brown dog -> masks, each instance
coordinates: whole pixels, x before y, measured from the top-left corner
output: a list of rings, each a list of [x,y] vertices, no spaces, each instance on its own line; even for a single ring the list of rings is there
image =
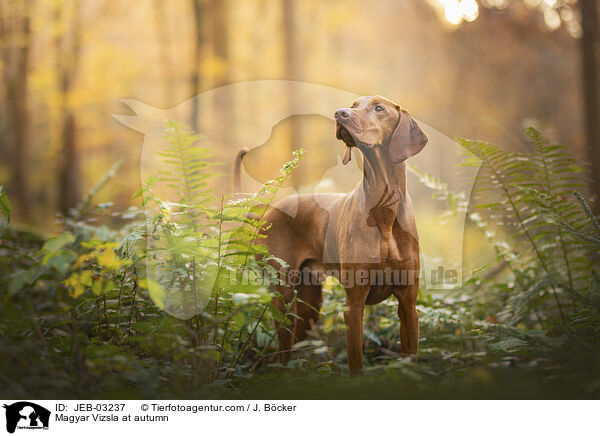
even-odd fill
[[[295,219],[280,210],[286,210],[287,197],[265,213],[264,239],[260,243],[266,243],[271,254],[285,260],[289,286],[275,286],[279,295],[273,303],[281,310],[291,302],[294,315],[289,317],[290,325],[278,327],[279,348],[284,362],[289,359],[294,342],[302,340],[311,326],[318,318],[322,295],[320,282],[306,272],[334,275],[339,278],[346,291],[346,309],[345,314],[347,354],[350,374],[357,374],[362,370],[363,324],[364,304],[378,304],[393,294],[399,300],[398,313],[401,323],[400,331],[401,353],[414,356],[418,350],[419,330],[416,303],[419,286],[419,249],[417,232],[410,198],[406,186],[406,159],[418,153],[426,145],[428,138],[408,112],[384,97],[360,97],[350,108],[339,109],[335,112],[336,134],[346,145],[344,164],[351,160],[351,150],[357,147],[363,154],[363,178],[352,192],[341,194],[305,194],[298,197],[298,211]],[[274,262],[273,267],[281,269],[280,265]],[[236,163],[238,173],[240,153]]]

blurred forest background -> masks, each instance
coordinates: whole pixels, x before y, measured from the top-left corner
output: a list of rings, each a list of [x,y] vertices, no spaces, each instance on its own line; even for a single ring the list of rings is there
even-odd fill
[[[600,223],[593,212],[600,189],[600,141],[598,0],[470,0],[308,1],[125,0],[0,0],[0,395],[9,398],[276,398],[600,398]],[[273,305],[268,287],[244,282],[243,273],[261,277],[269,259],[256,243],[262,222],[246,215],[289,188],[310,189],[344,147],[335,139],[326,93],[383,95],[406,107],[429,130],[431,143],[409,166],[424,265],[463,266],[462,283],[435,290],[422,281],[418,302],[421,338],[418,363],[399,353],[397,305],[390,300],[366,309],[364,333],[365,377],[347,378],[343,288],[334,280],[326,280],[320,321],[294,349],[295,358],[284,365],[278,361],[277,331],[294,328],[293,302],[281,310]],[[289,82],[268,91],[258,105],[242,92],[206,92],[217,87],[267,79],[293,80],[317,90],[326,104],[306,117],[288,117],[274,127],[267,147],[245,155],[246,172],[260,183],[246,195],[231,194],[228,166],[268,114],[295,103]],[[478,176],[473,191],[451,184],[471,171]],[[149,178],[145,158],[152,154],[165,171]],[[163,143],[157,154],[148,148],[148,124]],[[181,109],[186,126],[163,118]],[[452,162],[445,150],[469,151]],[[338,178],[348,181],[357,159]],[[435,171],[420,166],[424,155]],[[178,194],[167,199],[159,189]]]
[[[129,113],[119,99],[134,98],[156,108],[170,108],[203,91],[229,83],[265,79],[286,79],[312,82],[366,94],[382,94],[409,108],[414,115],[449,136],[484,139],[513,151],[528,151],[525,139],[518,134],[526,124],[536,126],[553,142],[567,144],[576,158],[600,164],[597,56],[598,52],[598,13],[596,0],[413,0],[364,2],[358,1],[279,1],[153,0],[113,2],[104,0],[0,0],[0,68],[2,80],[0,95],[0,182],[13,200],[13,220],[51,229],[57,212],[63,214],[79,202],[83,193],[115,162],[125,159],[118,178],[100,194],[101,199],[113,201],[119,210],[125,208],[140,185],[139,164],[142,136],[118,123],[111,115]],[[236,150],[245,144],[233,125],[226,126],[230,140],[224,155],[232,159]],[[288,138],[298,134],[299,127],[291,123]],[[190,113],[190,126],[194,128],[198,113]],[[225,104],[236,106],[235,98]],[[241,104],[235,110],[249,110]]]

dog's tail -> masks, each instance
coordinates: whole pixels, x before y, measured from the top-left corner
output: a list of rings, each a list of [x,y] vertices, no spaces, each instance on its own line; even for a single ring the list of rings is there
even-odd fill
[[[232,186],[232,190],[234,193],[238,193],[242,191],[241,182],[241,165],[243,156],[249,151],[246,147],[242,147],[237,153],[235,157],[233,165]]]

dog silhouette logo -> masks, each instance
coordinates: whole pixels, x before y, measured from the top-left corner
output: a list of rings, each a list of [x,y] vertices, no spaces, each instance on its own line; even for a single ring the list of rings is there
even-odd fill
[[[17,402],[10,405],[4,405],[6,417],[6,428],[9,433],[14,433],[16,429],[48,429],[51,412],[45,408],[34,403],[22,401],[23,402]]]
[[[346,106],[361,96],[355,93],[319,84],[281,80],[260,80],[235,83],[209,90],[167,109],[153,107],[134,99],[121,100],[134,114],[113,114],[115,120],[144,135],[140,158],[140,174],[142,182],[170,172],[164,157],[168,143],[165,137],[165,121],[170,120],[184,126],[192,121],[193,129],[201,133],[201,144],[214,150],[216,160],[230,164],[236,153],[231,144],[248,149],[240,166],[239,179],[244,193],[258,192],[266,182],[277,176],[282,165],[292,157],[290,151],[299,147],[305,148],[308,157],[291,176],[290,183],[280,187],[269,205],[295,220],[301,194],[337,194],[350,192],[363,179],[364,165],[361,153],[356,152],[350,161],[346,161],[346,155],[336,136],[335,109]],[[446,208],[442,196],[432,195],[441,186],[449,192],[456,193],[460,202],[468,202],[477,173],[478,165],[456,171],[464,157],[464,150],[456,141],[420,120],[416,120],[429,138],[429,144],[408,164],[410,183],[414,195],[417,227],[423,229],[419,237],[419,246],[422,254],[421,269],[426,289],[455,289],[463,279],[463,238],[467,216],[467,207]],[[188,294],[172,284],[176,279],[169,265],[173,250],[168,239],[160,237],[154,232],[157,213],[153,202],[144,202],[147,229],[146,246],[154,255],[145,257],[145,275],[165,288],[165,298],[158,303],[169,314],[180,319],[188,319],[201,313],[209,301],[213,287],[210,282],[219,278],[218,274],[205,274],[202,291],[194,294],[193,304],[188,303]],[[381,245],[380,229],[376,222],[395,199],[388,192],[370,206],[377,208],[364,227],[365,235],[380,246],[372,250],[345,251],[346,263],[378,263],[382,256],[399,256],[397,246]],[[339,263],[334,219],[328,218],[322,262]],[[154,194],[169,204],[179,204],[176,192],[167,184],[156,183],[152,188]],[[315,196],[316,204],[331,216],[332,201],[322,201],[327,196]],[[233,98],[237,103],[215,109],[215,103]],[[448,250],[439,256],[441,235]],[[224,175],[219,186],[229,186],[231,178]],[[289,133],[293,124],[298,127],[295,136]]]

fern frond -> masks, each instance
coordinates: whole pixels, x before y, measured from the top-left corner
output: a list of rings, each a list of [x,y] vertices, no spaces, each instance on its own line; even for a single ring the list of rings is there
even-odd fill
[[[431,174],[426,173],[414,165],[408,163],[407,168],[408,171],[418,177],[419,181],[425,186],[432,190],[434,198],[438,200],[446,203],[452,214],[466,211],[468,204],[468,200],[464,192],[456,192],[449,189],[448,184]]]
[[[11,204],[7,194],[6,193],[3,186],[1,184],[0,187],[0,215],[4,216],[8,222],[6,223],[10,223],[11,219]]]
[[[172,188],[179,197],[177,203],[187,206],[185,212],[189,224],[193,223],[202,213],[201,206],[210,200],[211,195],[205,189],[210,178],[214,177],[218,174],[208,170],[217,165],[208,160],[213,154],[209,148],[199,146],[195,143],[204,137],[195,134],[178,123],[173,121],[166,121],[164,137],[167,141],[168,147],[156,153],[163,158],[163,162],[169,166],[170,170],[161,172],[160,181],[166,183],[168,187]]]
[[[128,233],[123,238],[115,251],[122,258],[130,258],[133,256],[135,247],[139,241],[143,240],[146,236],[146,223],[142,223],[137,225]]]
[[[583,197],[579,192],[575,191],[573,193],[576,198],[579,202],[583,208],[586,214],[589,218],[596,232],[600,232],[600,224],[587,203]]]
[[[583,230],[586,226],[586,215],[591,216],[580,207],[569,193],[584,186],[586,182],[583,170],[562,146],[549,144],[538,130],[530,128],[526,132],[534,147],[534,152],[527,154],[504,151],[493,145],[480,141],[456,140],[465,148],[481,160],[482,166],[474,191],[474,198],[477,202],[476,207],[487,210],[490,219],[496,226],[515,230],[510,232],[516,240],[526,242],[532,251],[519,250],[520,267],[513,269],[538,268],[547,280],[539,290],[534,291],[552,298],[564,323],[565,314],[557,292],[552,291],[564,286],[579,292],[585,288],[584,271],[590,267],[590,256],[582,256],[582,250],[588,250],[581,241],[591,242],[596,238]],[[525,296],[532,287],[528,280],[519,282]]]

